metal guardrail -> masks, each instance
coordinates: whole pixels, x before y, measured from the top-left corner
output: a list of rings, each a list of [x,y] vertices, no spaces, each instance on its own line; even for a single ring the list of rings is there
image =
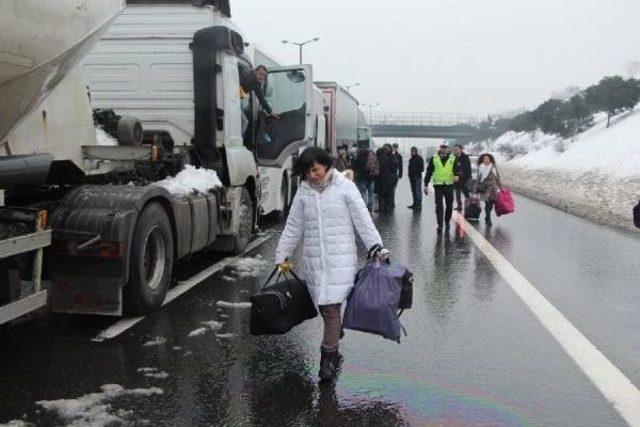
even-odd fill
[[[480,117],[474,114],[429,112],[390,112],[388,113],[381,112],[370,115],[370,125],[393,125],[416,126],[444,126],[467,125],[475,126],[481,121]]]

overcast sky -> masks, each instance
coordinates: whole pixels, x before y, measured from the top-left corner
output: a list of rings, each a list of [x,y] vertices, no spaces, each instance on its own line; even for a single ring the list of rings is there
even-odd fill
[[[314,65],[314,80],[335,80],[343,84],[360,82],[361,86],[351,90],[363,103],[382,103],[381,111],[444,111],[478,113],[497,112],[535,106],[550,96],[551,92],[571,85],[586,86],[606,75],[623,74],[627,63],[640,58],[640,0],[321,0],[231,0],[233,18],[242,28],[246,36],[285,64],[298,63],[297,47],[281,44],[282,39],[299,41],[318,36],[320,41],[304,47],[304,61]]]

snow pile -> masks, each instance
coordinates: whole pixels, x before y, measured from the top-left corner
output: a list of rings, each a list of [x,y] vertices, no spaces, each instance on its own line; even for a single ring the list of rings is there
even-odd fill
[[[148,341],[143,344],[143,347],[147,347],[164,345],[166,342],[166,338],[162,337],[157,337],[152,340]]]
[[[216,321],[212,320],[213,321],[200,322],[211,330],[215,331],[219,331],[223,326],[224,324],[221,322]]]
[[[186,165],[184,170],[180,172],[174,177],[167,178],[154,184],[162,187],[166,189],[172,194],[180,196],[184,196],[193,193],[205,193],[214,188],[222,187],[222,184],[215,171],[203,168],[196,168],[191,165]]]
[[[496,153],[500,171],[504,184],[523,194],[577,215],[608,225],[632,229],[632,209],[640,197],[640,115],[640,109],[613,119],[610,127],[606,129],[606,114],[596,114],[594,126],[575,137],[566,139],[537,132],[532,134],[508,132],[492,143],[480,148]]]
[[[237,334],[229,333],[226,333],[222,334],[216,334],[216,337],[220,339],[231,339],[237,337]]]
[[[233,303],[225,301],[218,301],[216,304],[217,307],[224,308],[242,308],[240,309],[247,308],[251,308],[252,305],[251,302],[243,302]]]
[[[113,411],[111,405],[107,402],[114,399],[125,396],[140,396],[147,397],[162,394],[163,390],[156,387],[145,389],[128,389],[116,384],[106,384],[101,387],[102,392],[87,394],[75,399],[64,399],[48,401],[44,400],[35,402],[45,410],[56,412],[58,416],[62,418],[67,425],[72,426],[83,426],[87,425],[96,426],[118,425],[129,424],[133,414],[132,411],[119,410]]]
[[[110,135],[105,132],[101,127],[97,127],[95,128],[96,134],[96,139],[97,145],[102,146],[113,146],[118,145],[118,141]]]
[[[270,265],[270,262],[265,260],[258,254],[255,258],[251,257],[242,258],[238,258],[231,266],[231,272],[237,276],[241,278],[256,277],[260,276],[264,268]]]

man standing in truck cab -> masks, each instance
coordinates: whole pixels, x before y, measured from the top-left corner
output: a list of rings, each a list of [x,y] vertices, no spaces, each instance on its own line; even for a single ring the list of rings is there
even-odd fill
[[[454,189],[454,184],[460,179],[457,175],[458,168],[457,159],[449,150],[448,144],[445,142],[440,145],[438,153],[429,159],[426,173],[424,181],[424,193],[428,196],[428,185],[432,177],[435,196],[435,206],[437,222],[438,226],[437,231],[442,232],[444,222],[445,231],[449,231],[453,209]],[[443,213],[443,198],[446,205],[446,211]]]

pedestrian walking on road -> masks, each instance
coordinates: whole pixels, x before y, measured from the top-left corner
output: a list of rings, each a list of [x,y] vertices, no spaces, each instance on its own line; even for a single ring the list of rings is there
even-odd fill
[[[396,143],[392,143],[392,154],[395,159],[398,166],[397,171],[397,180],[396,178],[393,192],[391,208],[395,208],[395,193],[399,180],[401,180],[403,175],[403,160],[402,156],[399,152],[399,145]]]
[[[485,153],[480,156],[478,160],[478,183],[475,190],[481,195],[481,199],[485,202],[485,223],[490,226],[492,225],[491,214],[498,197],[498,191],[502,190],[502,186],[496,166],[495,159],[491,154]]]
[[[454,185],[456,199],[457,205],[456,209],[459,213],[463,210],[462,197],[463,193],[466,201],[469,197],[468,183],[471,178],[472,172],[470,159],[463,150],[463,146],[459,144],[454,146],[454,151],[457,161],[457,175],[459,179]]]
[[[437,231],[441,232],[444,224],[445,231],[449,231],[453,209],[454,187],[454,183],[458,181],[456,174],[457,166],[457,160],[454,155],[449,152],[448,144],[444,143],[440,145],[438,153],[429,159],[426,173],[424,181],[424,193],[428,196],[428,186],[433,176],[433,184],[435,195],[435,209],[438,226]],[[443,202],[443,198],[446,206],[446,211],[444,211]]]
[[[332,168],[333,159],[320,148],[310,147],[304,151],[294,166],[294,173],[303,180],[294,198],[287,221],[276,250],[275,262],[283,269],[288,268],[287,259],[292,256],[301,238],[303,239],[303,263],[307,286],[314,302],[318,307],[324,323],[319,376],[323,381],[332,380],[335,376],[341,327],[341,307],[353,286],[357,264],[356,231],[368,249],[382,245],[382,241],[363,200],[354,184]],[[380,260],[388,259],[389,251],[384,249],[377,255]]]
[[[361,195],[364,200],[369,212],[373,212],[374,190],[375,180],[379,173],[379,164],[376,156],[372,151],[368,149],[367,144],[364,142],[360,144],[356,158],[353,160],[352,165],[354,169],[356,185]]]
[[[348,152],[346,146],[339,146],[337,153],[337,157],[334,162],[333,167],[340,172],[343,172],[348,169],[351,169],[351,163],[348,158]]]
[[[398,177],[398,163],[390,145],[387,144],[381,148],[379,159],[379,174],[377,183],[378,189],[379,207],[378,211],[384,213],[392,212],[393,206],[393,200]]]
[[[415,147],[411,147],[411,155],[408,166],[408,175],[413,197],[413,204],[407,207],[416,210],[421,210],[422,206],[422,192],[421,188],[422,184],[422,178],[424,170],[424,159],[418,153],[418,149]]]

